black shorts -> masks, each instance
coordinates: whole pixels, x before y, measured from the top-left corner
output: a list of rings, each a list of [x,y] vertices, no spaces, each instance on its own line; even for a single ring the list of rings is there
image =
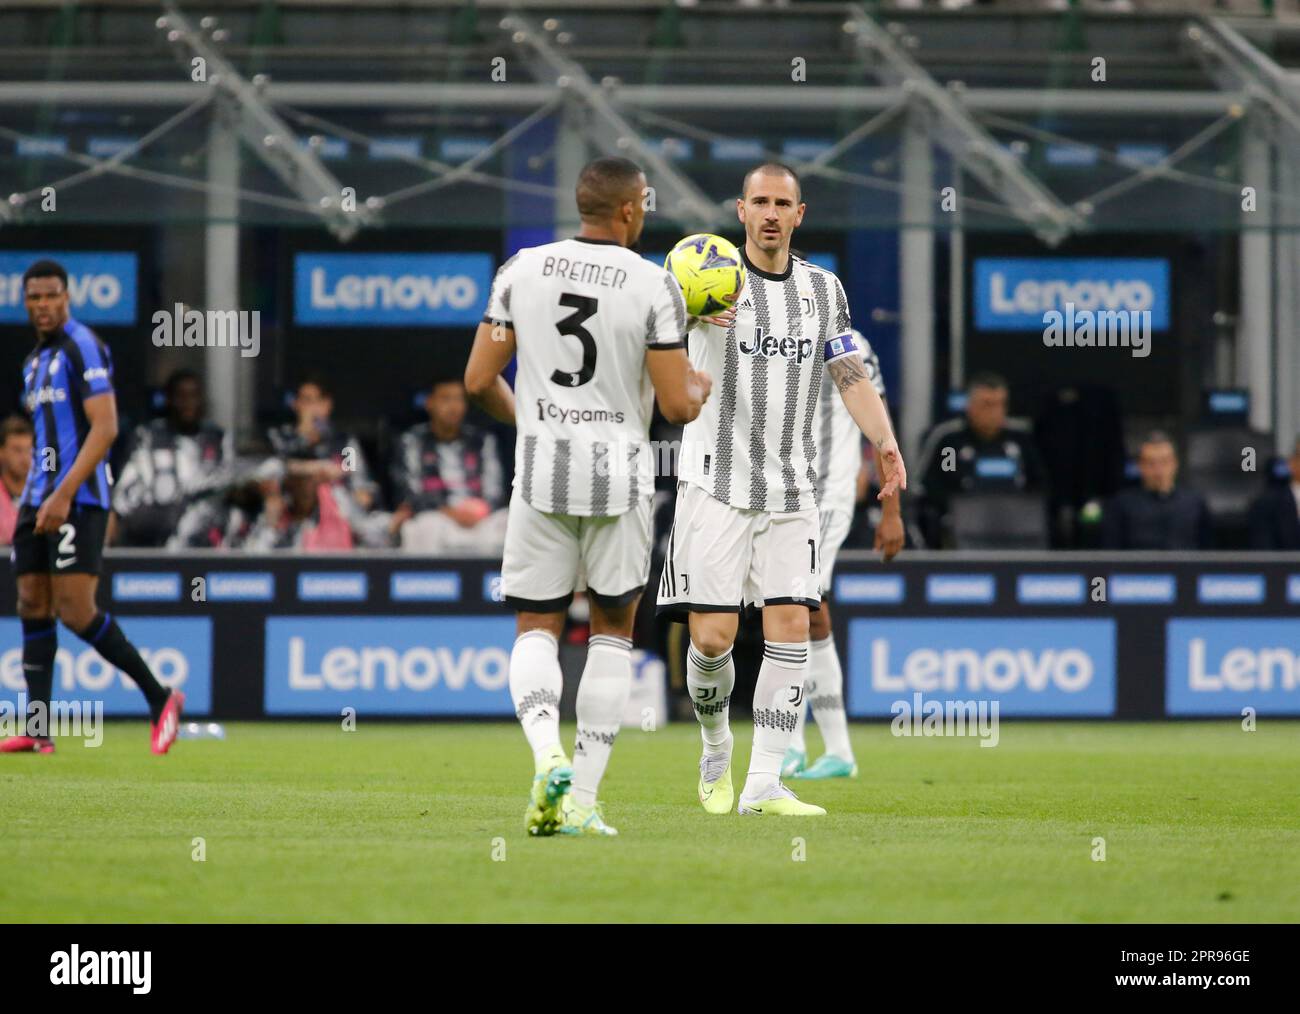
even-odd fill
[[[55,532],[36,534],[35,524],[38,508],[25,504],[20,510],[14,532],[11,556],[15,574],[40,573],[83,573],[96,574],[100,572],[107,529],[108,511],[103,508],[74,504],[64,524]]]

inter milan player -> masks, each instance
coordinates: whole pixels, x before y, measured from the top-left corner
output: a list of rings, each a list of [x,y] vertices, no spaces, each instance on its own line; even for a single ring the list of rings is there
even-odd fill
[[[28,694],[25,734],[0,741],[0,752],[54,752],[49,717],[57,644],[56,617],[112,665],[133,679],[147,698],[151,719],[151,748],[155,754],[167,753],[176,736],[185,695],[163,688],[111,615],[97,610],[96,594],[111,495],[107,456],[118,431],[110,351],[91,330],[70,317],[67,274],[58,263],[44,259],[30,266],[22,278],[28,315],[37,333],[37,345],[24,362],[24,398],[36,429],[32,461],[19,509],[12,550],[23,636],[23,668]]]

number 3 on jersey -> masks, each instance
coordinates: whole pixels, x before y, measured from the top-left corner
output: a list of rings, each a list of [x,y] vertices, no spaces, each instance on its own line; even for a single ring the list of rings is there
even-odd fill
[[[583,355],[580,367],[577,371],[554,370],[550,378],[554,384],[574,388],[588,383],[593,377],[596,365],[597,351],[594,336],[582,325],[597,312],[597,298],[568,293],[563,293],[559,301],[562,306],[572,307],[575,311],[556,324],[559,334],[576,337],[581,342]]]

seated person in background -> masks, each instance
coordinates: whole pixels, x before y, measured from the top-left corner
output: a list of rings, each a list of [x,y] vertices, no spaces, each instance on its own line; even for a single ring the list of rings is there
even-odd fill
[[[282,479],[266,479],[261,483],[262,511],[239,547],[254,552],[288,549],[310,552],[344,551],[359,547],[383,547],[391,545],[390,514],[362,511],[342,484],[324,481],[309,472],[286,470]]]
[[[1250,545],[1252,549],[1269,550],[1300,550],[1300,439],[1298,437],[1289,460],[1290,482],[1269,488],[1252,506],[1249,517]]]
[[[32,462],[33,438],[33,427],[27,419],[19,415],[11,415],[0,426],[0,545],[11,545],[18,514],[18,506]]]
[[[468,401],[463,384],[458,378],[436,382],[425,401],[430,421],[404,432],[393,465],[394,497],[400,502],[394,516],[400,527],[402,548],[416,553],[455,553],[497,556],[503,551],[507,515],[502,467],[494,435],[464,424]]]
[[[175,531],[166,544],[167,550],[241,548],[262,510],[262,487],[269,479],[277,483],[284,475],[284,465],[276,458],[234,458],[213,478],[211,491],[192,500],[178,521]]]
[[[354,435],[334,431],[331,421],[333,406],[332,392],[323,379],[311,375],[298,385],[292,405],[297,421],[273,428],[268,433],[268,439],[275,454],[285,460],[289,471],[300,474],[310,474],[320,481],[343,485],[360,510],[369,510],[375,503],[376,485],[372,480],[360,443]]]
[[[109,531],[109,542],[135,547],[160,547],[168,541],[195,490],[221,466],[223,459],[223,430],[204,419],[206,409],[202,381],[196,372],[184,368],[171,373],[165,384],[165,416],[137,427],[125,466],[114,488]]]
[[[1159,431],[1153,431],[1144,439],[1139,452],[1138,465],[1141,481],[1140,487],[1123,490],[1105,503],[1102,520],[1102,547],[1106,549],[1133,550],[1181,550],[1210,548],[1213,540],[1211,516],[1204,498],[1192,490],[1175,488],[1179,462],[1171,438]]]
[[[1045,482],[1045,471],[1029,427],[1007,420],[1009,393],[1007,382],[997,374],[982,371],[969,378],[965,416],[939,424],[927,436],[921,454],[922,489],[919,499],[919,521],[927,544],[934,549],[943,545],[944,524],[953,496],[960,493],[1036,491]]]

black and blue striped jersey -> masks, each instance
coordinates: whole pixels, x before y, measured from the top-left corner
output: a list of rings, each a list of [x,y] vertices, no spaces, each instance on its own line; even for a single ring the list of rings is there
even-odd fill
[[[23,363],[24,400],[35,430],[33,457],[21,503],[37,508],[55,490],[73,464],[91,427],[84,410],[85,400],[113,391],[112,362],[108,347],[86,326],[70,318],[58,332],[37,346]],[[86,482],[75,492],[73,504],[108,509],[111,499],[109,470],[106,459],[99,462]]]

